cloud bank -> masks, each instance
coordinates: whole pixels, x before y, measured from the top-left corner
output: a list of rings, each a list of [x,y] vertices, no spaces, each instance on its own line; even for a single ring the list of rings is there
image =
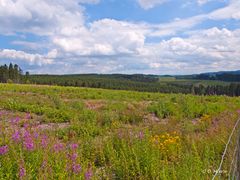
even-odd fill
[[[46,0],[0,0],[0,34],[7,36],[16,36],[30,34],[40,38],[46,39],[43,46],[37,42],[29,42],[23,38],[12,42],[13,45],[19,45],[30,51],[10,49],[8,48],[0,49],[0,59],[12,61],[28,66],[34,73],[86,73],[90,72],[113,73],[147,73],[162,74],[179,72],[180,74],[207,71],[223,70],[223,68],[233,69],[240,68],[238,64],[240,53],[240,28],[230,29],[226,28],[214,27],[203,29],[194,29],[194,27],[208,20],[214,21],[225,20],[233,20],[238,22],[240,19],[240,1],[233,0],[224,7],[204,14],[204,13],[182,19],[178,18],[169,22],[154,24],[142,21],[138,22],[106,18],[87,23],[87,19],[84,4],[95,4],[100,3],[100,0],[54,0],[50,1]],[[167,2],[167,0],[137,0],[141,7],[147,10]],[[205,0],[198,1],[200,5],[208,2]],[[148,41],[153,38],[161,39],[157,41]],[[37,49],[43,49],[40,53]]]

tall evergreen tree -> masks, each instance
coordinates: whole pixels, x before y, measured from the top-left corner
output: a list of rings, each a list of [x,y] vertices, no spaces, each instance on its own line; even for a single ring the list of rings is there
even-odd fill
[[[6,64],[2,66],[0,66],[0,82],[2,83],[11,82],[20,83],[22,74],[22,71],[17,64],[13,65],[11,62],[8,67]]]
[[[13,80],[14,78],[14,68],[12,63],[10,63],[8,69],[9,75],[9,79]]]

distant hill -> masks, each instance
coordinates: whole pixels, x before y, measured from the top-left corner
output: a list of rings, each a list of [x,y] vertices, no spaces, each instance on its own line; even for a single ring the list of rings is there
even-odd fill
[[[200,74],[212,75],[216,75],[227,74],[240,75],[240,70],[236,70],[238,71],[224,71],[214,72],[202,73]]]
[[[188,75],[175,76],[177,80],[178,79],[189,79],[206,80],[215,80],[229,82],[240,82],[240,70],[236,70],[238,71],[227,71],[211,72],[198,74]]]

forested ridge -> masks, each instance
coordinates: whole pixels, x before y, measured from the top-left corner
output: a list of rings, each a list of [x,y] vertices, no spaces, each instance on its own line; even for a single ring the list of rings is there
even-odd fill
[[[83,75],[30,75],[29,79],[31,83],[40,84],[56,85],[65,86],[87,87],[108,89],[125,90],[131,90],[145,92],[150,92],[173,93],[193,94],[200,95],[221,95],[236,96],[240,96],[240,83],[237,82],[233,83],[228,83],[220,82],[216,85],[214,80],[210,81],[198,80],[190,79],[178,81],[159,81],[159,76],[149,75],[108,75],[88,74]]]
[[[222,81],[235,82],[239,82],[240,80],[240,74],[236,74],[227,72],[220,74],[213,74],[215,75],[207,74],[201,74],[196,76],[196,79],[207,80],[218,80]]]
[[[8,65],[4,65],[0,66],[0,83],[27,83],[49,85],[69,86],[82,87],[101,88],[106,89],[125,90],[129,90],[147,92],[175,93],[191,94],[202,95],[221,95],[236,96],[240,96],[240,74],[232,74],[232,76],[226,73],[222,74],[203,74],[187,76],[165,76],[151,75],[135,74],[131,75],[121,74],[87,74],[65,75],[31,75],[27,72],[24,74],[21,68],[16,64],[11,63]],[[160,78],[168,78],[171,77],[177,78],[174,80],[169,80],[161,81]],[[236,82],[228,82],[230,80],[236,80]],[[228,81],[226,83],[225,84],[224,80]],[[229,77],[234,77],[236,78],[231,78]]]

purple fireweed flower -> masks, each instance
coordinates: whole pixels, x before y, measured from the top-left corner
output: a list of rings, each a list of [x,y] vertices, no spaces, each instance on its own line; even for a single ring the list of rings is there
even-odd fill
[[[26,175],[26,171],[24,167],[21,165],[20,164],[19,171],[19,177],[21,178],[25,176]]]
[[[18,142],[19,142],[21,138],[20,134],[21,135],[19,131],[15,131],[12,135],[12,137],[13,141]]]
[[[31,119],[31,114],[29,113],[27,113],[25,118],[28,120]]]
[[[0,149],[0,155],[2,155],[6,154],[9,150],[7,145],[3,146],[1,146]]]
[[[24,145],[25,147],[28,151],[32,151],[34,148],[34,141],[33,143],[32,139],[28,139],[24,141]]]
[[[35,131],[33,135],[36,140],[39,136],[38,132]]]
[[[25,122],[23,125],[24,130],[25,129],[27,129],[31,126],[29,124]]]
[[[15,123],[18,123],[20,121],[20,117],[16,117],[15,119]]]
[[[76,161],[76,160],[78,156],[78,154],[77,153],[73,153],[71,157],[72,161]]]
[[[90,180],[93,175],[92,169],[90,167],[85,173],[85,178],[86,180]]]
[[[73,164],[72,167],[72,172],[76,174],[80,173],[81,171],[81,165],[79,164]]]
[[[76,153],[71,153],[73,154],[68,154],[68,158],[72,161],[75,162],[77,160],[78,154]]]
[[[41,146],[44,148],[46,148],[48,144],[47,137],[46,135],[45,135],[41,137]]]
[[[57,144],[54,144],[53,148],[55,152],[59,152],[63,150],[64,148],[64,144],[60,143],[55,143]]]
[[[26,138],[31,138],[31,136],[30,132],[26,131],[25,130],[23,137]]]
[[[32,151],[34,148],[34,142],[32,138],[30,133],[27,131],[25,131],[24,136],[24,142],[23,143],[25,147],[28,151]]]
[[[11,124],[13,125],[17,124],[20,120],[20,117],[15,117],[17,118],[11,119]]]
[[[72,150],[76,150],[78,148],[78,144],[74,143],[75,144],[70,144],[70,149]]]
[[[236,111],[238,112],[236,113],[240,114],[240,109]]]
[[[24,123],[23,127],[26,129],[30,126],[28,125],[30,124]]]

